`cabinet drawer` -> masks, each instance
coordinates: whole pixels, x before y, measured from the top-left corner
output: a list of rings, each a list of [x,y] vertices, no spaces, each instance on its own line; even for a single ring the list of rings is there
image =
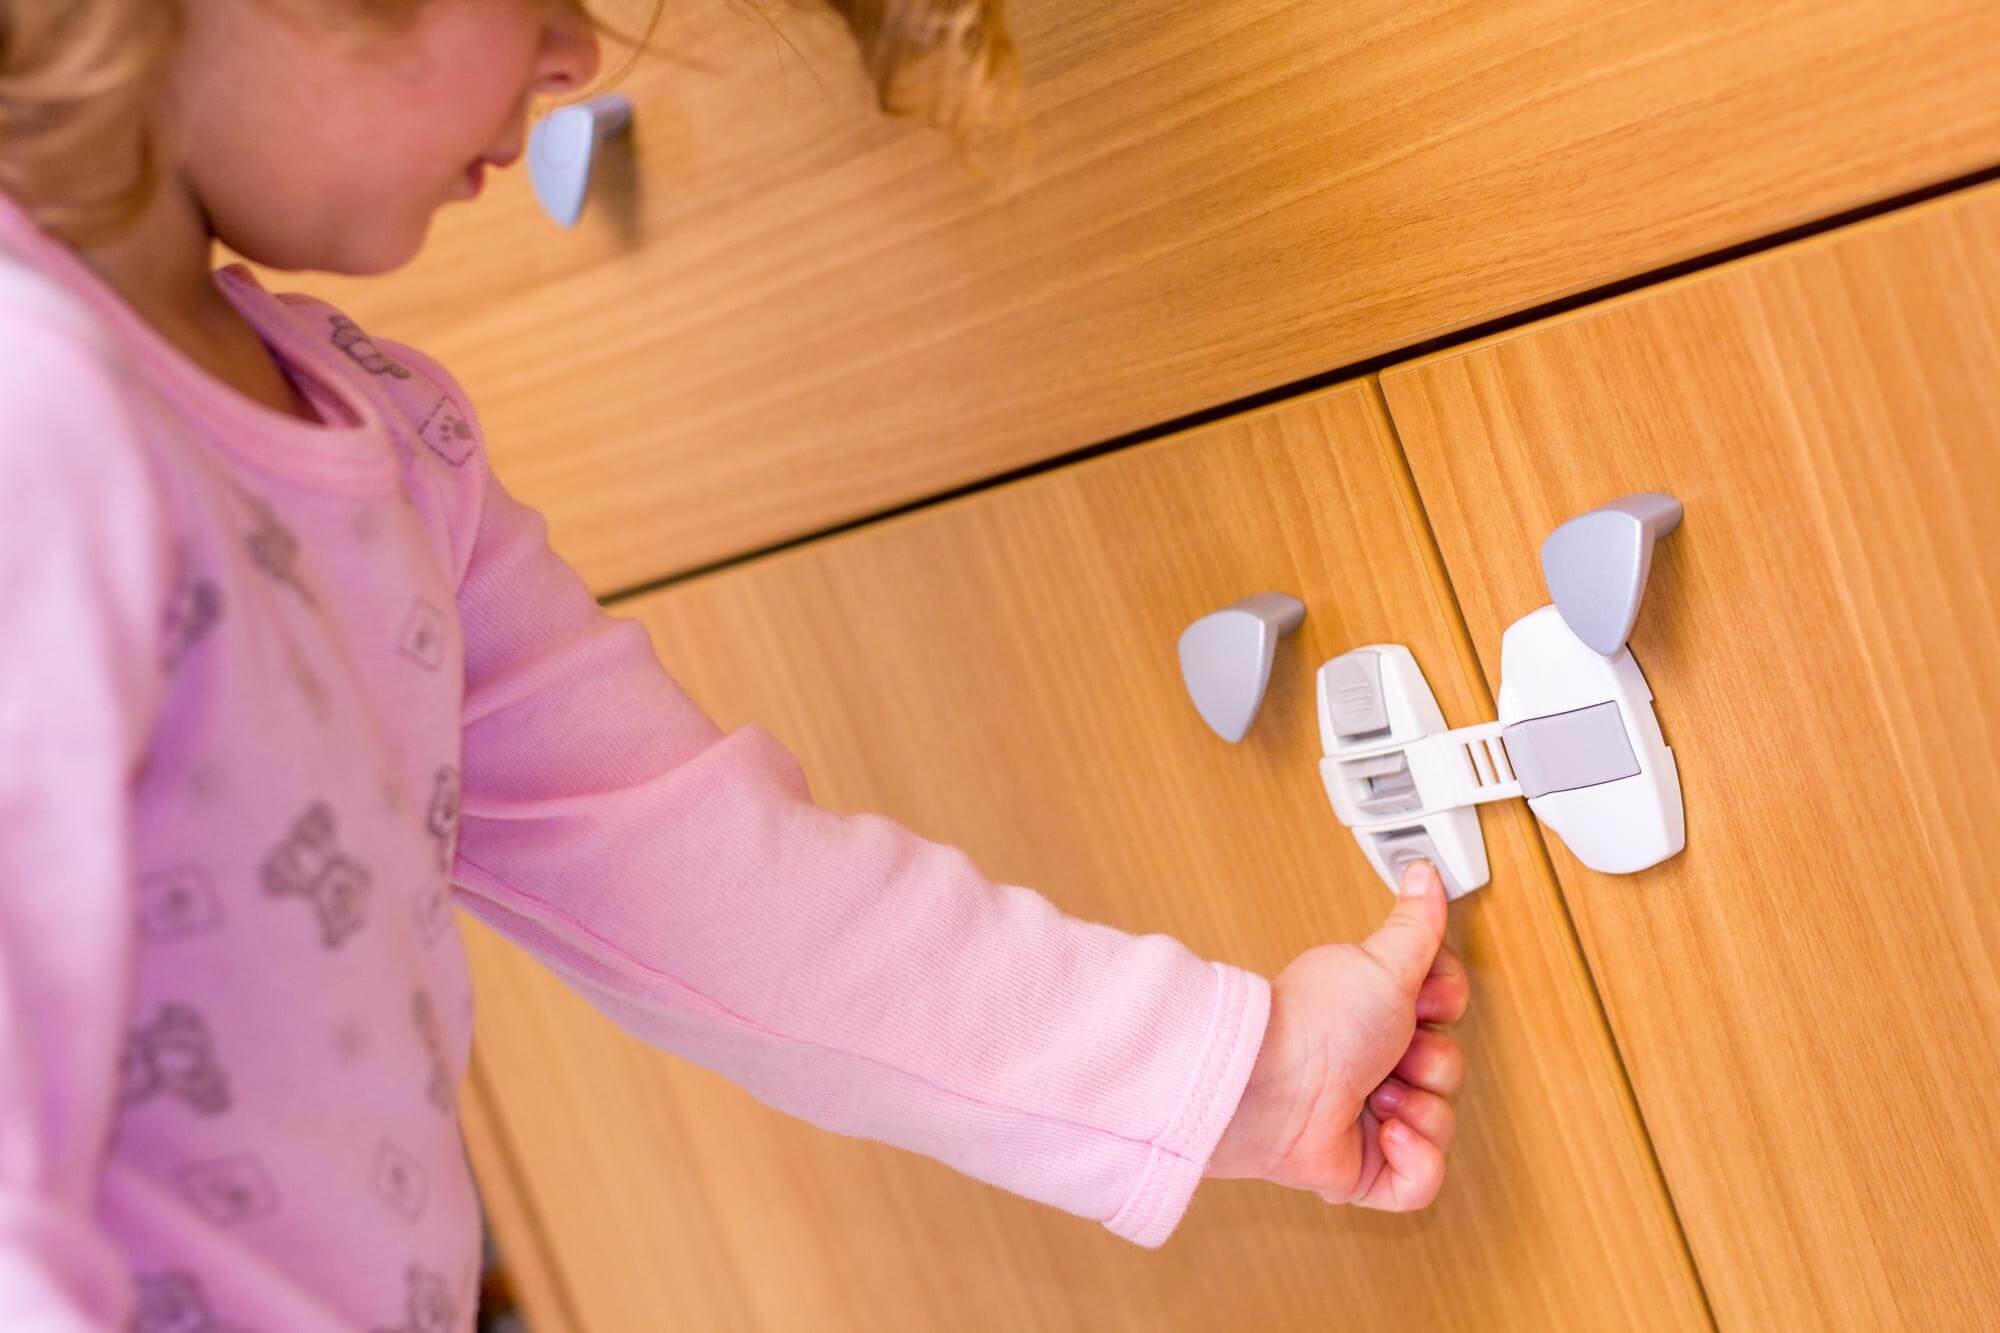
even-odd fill
[[[582,228],[564,234],[538,214],[522,171],[504,173],[477,207],[445,210],[422,261],[389,280],[320,282],[364,324],[429,349],[465,379],[485,419],[503,474],[551,517],[556,543],[603,593],[915,500],[1577,292],[2000,162],[2000,7],[1987,0],[1349,0],[1342,3],[1013,0],[1031,155],[1014,186],[994,192],[956,167],[938,136],[876,116],[845,34],[829,16],[772,5],[798,55],[735,0],[673,0],[666,42],[711,70],[647,59],[625,84],[637,103],[631,170],[616,171]]]
[[[1632,881],[1590,873],[1551,840],[1557,868],[1703,1278],[1724,1328],[1990,1327],[2000,1294],[1993,1238],[2000,1225],[2000,984],[1994,967],[2000,928],[2000,536],[2000,188],[1987,186],[1384,377],[1385,388],[1490,684],[1504,626],[1547,600],[1530,541],[1570,515],[1632,490],[1670,490],[1686,502],[1684,528],[1661,547],[1633,643],[1679,763],[1688,816],[1686,852]]]
[[[1311,679],[1320,661],[1357,643],[1396,639],[1414,647],[1454,724],[1488,711],[1372,383],[1360,383],[803,546],[628,602],[680,679],[725,727],[757,719],[798,752],[822,805],[883,812],[966,849],[997,879],[1039,887],[1067,911],[1137,931],[1168,930],[1200,952],[1273,973],[1304,947],[1365,934],[1391,901],[1321,793]],[[1078,1219],[999,1193],[913,1155],[812,1129],[624,1034],[496,936],[469,930],[479,981],[481,1066],[584,1328],[956,1329],[1705,1328],[1701,1299],[1530,821],[1517,809],[1485,820],[1497,888],[1455,906],[1453,933],[1474,974],[1471,1059],[1451,1177],[1434,1212],[1404,1217],[1329,1207],[1313,1197],[1246,1182],[1208,1182],[1168,1248],[1144,1252]],[[1276,588],[1306,601],[1305,624],[1282,643],[1263,712],[1241,745],[1224,744],[1198,719],[1180,678],[1174,645],[1187,622],[1246,595]]]

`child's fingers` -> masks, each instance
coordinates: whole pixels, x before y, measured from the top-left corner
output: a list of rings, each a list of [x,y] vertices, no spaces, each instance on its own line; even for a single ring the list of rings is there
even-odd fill
[[[1364,951],[1376,961],[1406,994],[1414,994],[1430,971],[1443,941],[1447,920],[1446,893],[1435,869],[1426,861],[1412,862],[1403,875],[1399,896],[1383,924],[1361,944]]]
[[[1462,961],[1448,945],[1440,951],[1419,991],[1416,1003],[1416,1016],[1419,1022],[1446,1024],[1455,1022],[1464,1016],[1469,1003],[1469,977]]]
[[[1384,1121],[1394,1118],[1414,1128],[1442,1152],[1448,1151],[1455,1136],[1455,1110],[1445,1098],[1391,1077],[1369,1097],[1369,1105]]]
[[[1423,1208],[1433,1201],[1441,1189],[1444,1172],[1444,1154],[1437,1146],[1399,1118],[1383,1121],[1379,1132],[1385,1165],[1363,1202],[1366,1206],[1393,1211],[1407,1211]]]
[[[1373,1182],[1385,1173],[1383,1151],[1380,1140],[1380,1119],[1365,1102],[1357,1120],[1360,1128],[1361,1160],[1355,1179],[1362,1182]],[[1328,1191],[1321,1191],[1321,1197],[1331,1203],[1346,1204],[1357,1202],[1364,1192],[1359,1193],[1351,1186],[1337,1195]]]
[[[1455,1040],[1443,1032],[1419,1026],[1408,1047],[1392,1072],[1409,1084],[1443,1096],[1449,1096],[1456,1092],[1462,1080],[1464,1061],[1462,1051]]]

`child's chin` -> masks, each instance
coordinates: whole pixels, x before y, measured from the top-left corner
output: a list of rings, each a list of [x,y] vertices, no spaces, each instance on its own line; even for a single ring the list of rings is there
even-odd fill
[[[425,214],[419,224],[395,234],[383,234],[365,246],[357,246],[339,257],[340,262],[328,270],[351,276],[362,277],[379,275],[401,268],[415,259],[422,250],[430,231],[431,215]]]

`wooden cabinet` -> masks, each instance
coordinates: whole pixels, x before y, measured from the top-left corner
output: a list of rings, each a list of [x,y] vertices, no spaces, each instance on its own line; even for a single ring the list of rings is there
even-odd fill
[[[1080,913],[1271,972],[1303,946],[1364,932],[1388,901],[1319,791],[1310,688],[1317,663],[1360,642],[1408,643],[1455,726],[1491,716],[1501,630],[1545,600],[1536,547],[1561,520],[1635,489],[1673,491],[1688,519],[1661,549],[1633,643],[1680,766],[1689,829],[1685,853],[1634,878],[1590,873],[1516,806],[1483,811],[1494,883],[1454,908],[1454,935],[1476,978],[1461,1136],[1440,1205],[1410,1218],[1348,1212],[1250,1183],[1209,1182],[1170,1248],[1154,1254],[905,1154],[806,1128],[622,1034],[504,942],[472,930],[481,1001],[482,1166],[556,1327],[575,1333],[681,1326],[707,1329],[1786,1328],[1985,1327],[2000,1304],[2000,1041],[2000,611],[2000,185],[1982,186],[1274,407],[794,548],[628,601],[684,684],[726,725],[756,718],[796,748],[823,803],[885,811]],[[1204,611],[1274,588],[1308,603],[1248,739],[1225,746],[1195,719],[1174,665],[1177,631]]]
[[[311,281],[364,324],[428,349],[466,381],[509,481],[549,514],[558,545],[601,592],[624,589],[950,490],[1184,416],[2000,163],[2000,7],[1991,0],[1456,0],[1010,1],[1024,66],[1025,155],[1016,178],[992,188],[955,166],[941,137],[877,115],[845,33],[822,7],[674,0],[660,40],[685,61],[645,60],[623,84],[638,104],[629,155],[616,154],[582,228],[563,233],[537,211],[523,171],[503,173],[477,207],[446,209],[422,261],[388,281]]]
[[[1687,503],[1685,527],[1661,548],[1632,647],[1649,680],[1683,780],[1689,829],[1686,853],[1632,880],[1590,873],[1551,840],[1554,864],[1718,1320],[1724,1328],[1991,1328],[2000,1300],[2000,816],[2000,188],[1987,187],[1384,375],[1387,397],[1490,685],[1505,624],[1546,600],[1532,544],[1563,518],[1631,490],[1668,489]]]
[[[2000,251],[2000,186],[1986,184],[1310,393],[1350,366],[1423,351],[1464,330],[2000,165],[2000,7],[1987,0],[1611,3],[1577,0],[1012,4],[1026,64],[1029,159],[1005,189],[977,184],[930,134],[877,118],[831,18],[785,20],[811,72],[725,0],[695,0],[665,38],[701,66],[641,65],[635,136],[577,233],[555,232],[515,173],[476,211],[449,211],[424,261],[391,283],[311,283],[381,333],[425,346],[467,382],[507,481],[550,514],[558,548],[651,630],[669,667],[724,726],[756,719],[795,749],[823,803],[890,814],[1071,910],[1269,972],[1312,943],[1361,935],[1388,904],[1318,787],[1310,680],[1321,660],[1367,641],[1409,644],[1455,725],[1492,718],[1501,630],[1545,599],[1535,550],[1559,521],[1634,489],[1675,492],[1688,520],[1663,549],[1633,643],[1680,764],[1690,830],[1684,854],[1632,879],[1589,873],[1517,806],[1482,811],[1494,883],[1453,910],[1476,984],[1461,1135],[1440,1205],[1410,1218],[1346,1211],[1249,1183],[1206,1184],[1180,1235],[1158,1255],[905,1154],[809,1129],[622,1033],[513,948],[468,922],[482,1011],[468,1136],[541,1333],[654,1330],[1986,1327],[2000,1308],[2000,906]],[[1269,589],[1306,600],[1249,739],[1229,747],[1197,720],[1176,672],[1175,637],[1197,615]],[[843,531],[841,525],[1136,433],[1165,436]],[[1226,413],[1293,385],[1277,406]]]
[[[673,671],[725,726],[755,718],[796,749],[823,804],[891,813],[925,834],[964,845],[993,877],[1039,887],[1067,910],[1134,930],[1170,931],[1203,953],[1273,973],[1303,947],[1368,931],[1390,903],[1320,791],[1311,681],[1318,662],[1352,644],[1393,638],[1413,645],[1455,724],[1489,710],[1373,383],[1358,383],[790,551],[631,601]],[[1366,1213],[1249,1182],[1208,1182],[1168,1249],[1144,1252],[1080,1220],[969,1181],[928,1160],[788,1121],[722,1081],[629,1039],[501,940],[472,929],[480,999],[478,1065],[525,1194],[578,1333],[660,1329],[1296,1330],[1338,1328],[1704,1328],[1703,1303],[1532,824],[1519,808],[1485,820],[1498,887],[1458,906],[1452,931],[1474,974],[1476,1004],[1463,1036],[1474,1053],[1448,1191],[1433,1211],[1408,1217]],[[1186,623],[1239,597],[1272,588],[1297,593],[1312,609],[1280,654],[1262,717],[1242,745],[1224,744],[1197,718],[1180,679],[1174,644]]]

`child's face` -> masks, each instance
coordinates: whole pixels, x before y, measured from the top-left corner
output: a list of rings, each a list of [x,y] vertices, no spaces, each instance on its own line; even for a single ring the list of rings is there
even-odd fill
[[[357,43],[340,30],[348,0],[319,0],[327,12],[324,32],[288,19],[266,0],[196,0],[183,4],[184,35],[173,64],[169,105],[170,158],[218,237],[237,253],[274,268],[377,274],[405,263],[420,249],[435,208],[467,193],[466,171],[479,158],[507,160],[521,151],[530,97],[572,91],[592,78],[600,61],[596,37],[576,0],[420,0],[411,26],[391,37]]]

